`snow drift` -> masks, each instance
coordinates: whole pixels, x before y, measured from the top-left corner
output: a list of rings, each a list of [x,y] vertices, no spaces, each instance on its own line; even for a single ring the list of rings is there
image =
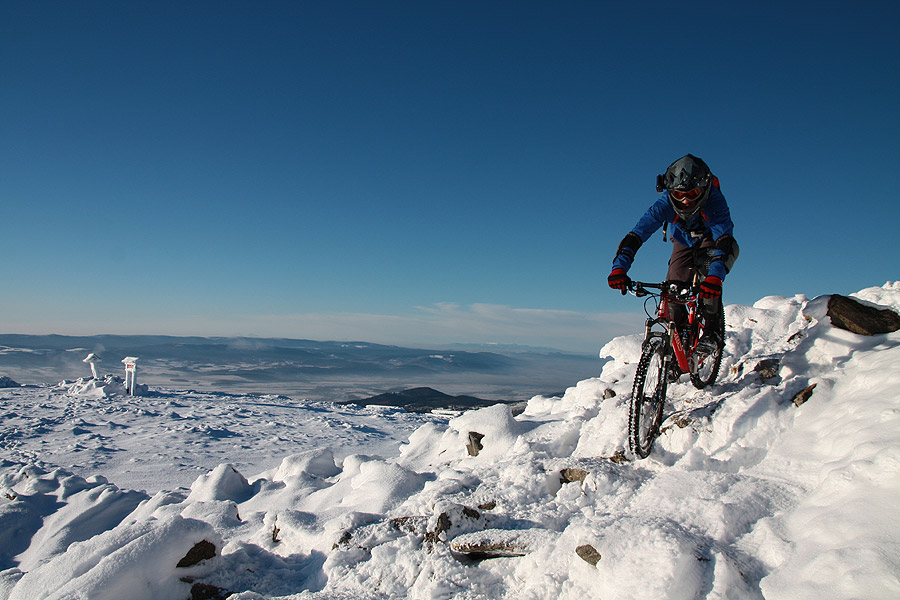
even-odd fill
[[[684,380],[671,386],[663,431],[649,459],[635,462],[625,453],[627,406],[641,336],[615,338],[600,351],[608,360],[599,377],[580,382],[561,397],[534,397],[516,418],[503,404],[421,423],[394,455],[340,454],[341,437],[332,437],[332,447],[300,447],[274,468],[248,478],[227,462],[199,477],[189,489],[146,493],[119,489],[102,476],[82,477],[67,469],[39,468],[22,460],[3,460],[0,486],[0,599],[133,598],[335,599],[342,598],[514,598],[518,599],[743,598],[898,598],[900,588],[900,332],[867,337],[833,327],[825,314],[826,299],[766,297],[752,306],[727,306],[726,356],[718,384],[700,392]],[[900,309],[900,282],[856,293],[857,299]],[[52,402],[57,390],[35,392],[35,405]],[[14,436],[3,434],[0,447],[9,449]],[[404,419],[399,413],[384,413],[383,419]]]

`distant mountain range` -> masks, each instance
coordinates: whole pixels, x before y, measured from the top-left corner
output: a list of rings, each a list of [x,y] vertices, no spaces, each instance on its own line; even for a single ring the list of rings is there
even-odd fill
[[[24,384],[49,383],[91,376],[90,367],[82,361],[91,352],[101,357],[97,372],[118,374],[125,369],[120,361],[127,356],[137,357],[138,380],[149,385],[182,389],[272,393],[338,401],[368,397],[422,387],[439,388],[453,394],[472,394],[493,400],[516,401],[540,393],[558,393],[579,380],[598,374],[601,363],[596,357],[518,348],[492,351],[409,348],[363,342],[344,342],[278,338],[218,338],[139,335],[135,336],[110,335],[80,336],[1,334],[0,339],[0,373]]]
[[[354,404],[364,406],[373,405],[399,407],[409,412],[430,412],[434,410],[441,410],[462,411],[496,404],[497,400],[488,400],[466,395],[452,396],[429,387],[419,387],[397,392],[388,392],[364,399],[341,402],[341,404]]]
[[[80,364],[89,352],[101,355],[103,369],[119,371],[121,359],[128,355],[140,357],[139,367],[146,369],[177,362],[183,365],[201,369],[209,376],[238,374],[247,381],[269,381],[281,377],[320,373],[324,370],[357,374],[390,372],[395,374],[458,371],[496,372],[516,366],[514,358],[495,353],[458,351],[440,353],[432,350],[407,348],[360,342],[337,342],[288,339],[173,337],[167,336],[121,336],[105,335],[82,337],[51,335],[36,336],[22,335],[0,335],[0,365],[44,368],[50,366],[63,368],[67,373],[74,370],[81,376],[85,374],[87,366]]]

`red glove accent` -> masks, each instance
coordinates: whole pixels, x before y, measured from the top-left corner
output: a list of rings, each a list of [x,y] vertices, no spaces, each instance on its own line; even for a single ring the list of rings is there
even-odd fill
[[[709,276],[700,284],[700,299],[716,299],[721,297],[722,293],[722,281],[719,277]]]
[[[608,283],[610,287],[621,291],[624,296],[626,290],[631,281],[627,275],[625,270],[621,268],[617,268],[612,271],[608,277]]]

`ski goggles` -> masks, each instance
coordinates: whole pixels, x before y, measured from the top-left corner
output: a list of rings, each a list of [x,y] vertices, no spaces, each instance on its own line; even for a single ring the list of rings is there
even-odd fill
[[[702,188],[696,188],[689,190],[670,190],[669,193],[673,200],[683,203],[695,202],[702,194]]]

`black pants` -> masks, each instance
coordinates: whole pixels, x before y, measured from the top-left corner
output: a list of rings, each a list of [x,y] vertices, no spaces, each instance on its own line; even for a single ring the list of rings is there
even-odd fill
[[[673,249],[668,266],[667,281],[680,282],[687,285],[693,284],[695,274],[699,282],[707,276],[715,246],[715,242],[707,235],[697,247],[686,247],[673,240]],[[702,303],[702,308],[706,322],[711,323],[718,314],[721,303],[720,299],[705,299]],[[684,306],[671,304],[669,317],[681,325],[686,319],[686,310]]]
[[[704,237],[698,247],[686,247],[677,242],[673,241],[673,250],[669,261],[667,277],[667,281],[675,281],[692,284],[695,273],[700,280],[706,277],[715,246],[715,242],[709,237]]]

